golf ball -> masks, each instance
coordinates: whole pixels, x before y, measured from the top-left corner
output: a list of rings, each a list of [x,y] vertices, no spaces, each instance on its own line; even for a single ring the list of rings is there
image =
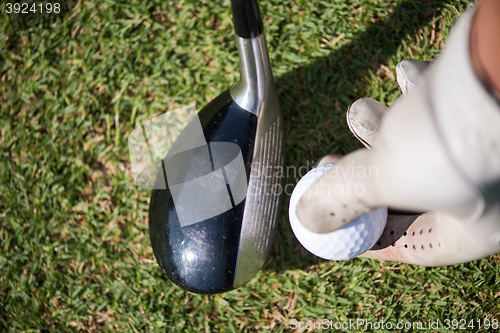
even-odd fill
[[[295,235],[301,244],[310,252],[319,257],[330,260],[344,260],[356,257],[369,249],[374,245],[380,237],[385,227],[387,219],[387,207],[384,206],[363,215],[344,227],[329,233],[316,233],[311,231],[302,225],[297,216],[296,212],[297,204],[310,186],[331,168],[336,163],[329,163],[317,167],[308,172],[298,183],[294,189],[290,199],[289,212],[290,224]]]

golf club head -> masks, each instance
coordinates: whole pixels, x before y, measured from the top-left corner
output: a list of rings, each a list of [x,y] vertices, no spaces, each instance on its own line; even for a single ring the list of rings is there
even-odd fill
[[[205,106],[178,137],[163,160],[156,182],[166,184],[165,189],[156,189],[152,192],[149,213],[149,228],[151,244],[158,263],[170,280],[183,289],[196,293],[207,294],[221,293],[239,287],[254,276],[263,266],[272,246],[280,211],[284,177],[284,124],[274,84],[259,7],[255,0],[232,0],[233,18],[240,61],[241,73],[240,81]]]

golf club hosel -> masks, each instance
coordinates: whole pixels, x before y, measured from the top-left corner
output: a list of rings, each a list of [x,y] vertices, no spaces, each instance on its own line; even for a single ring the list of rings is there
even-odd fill
[[[264,30],[260,11],[258,3],[256,0],[231,0],[234,27],[236,35],[243,38],[253,38],[258,36],[262,34]]]
[[[265,34],[259,36],[254,38],[248,39],[237,36],[236,39],[240,61],[240,79],[238,83],[231,88],[231,95],[237,104],[241,106],[242,108],[259,116],[262,112],[263,107],[270,102],[267,100],[276,96],[274,82],[267,49]]]

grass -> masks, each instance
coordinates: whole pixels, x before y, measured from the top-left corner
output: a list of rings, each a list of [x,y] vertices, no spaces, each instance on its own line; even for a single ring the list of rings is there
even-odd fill
[[[14,33],[9,25],[3,7],[0,16],[0,248],[0,332],[301,332],[290,327],[291,321],[353,320],[390,321],[467,320],[500,319],[500,262],[498,256],[451,267],[429,268],[359,258],[343,262],[331,262],[316,258],[301,247],[289,227],[285,203],[272,253],[264,269],[244,287],[218,296],[201,296],[182,291],[162,275],[150,248],[147,223],[148,193],[133,185],[126,138],[131,131],[143,121],[180,106],[196,103],[199,108],[238,80],[238,58],[233,36],[229,1],[147,1],[81,0],[70,13],[60,16],[52,22]],[[346,153],[361,147],[348,131],[344,117],[347,105],[365,95],[390,105],[400,95],[393,77],[396,63],[407,58],[429,60],[439,55],[453,23],[468,5],[468,1],[444,0],[360,0],[330,1],[274,0],[261,2],[273,68],[286,123],[288,165],[310,167],[317,158],[327,153]],[[294,185],[301,176],[290,174],[287,183]],[[480,331],[477,326],[465,331]]]

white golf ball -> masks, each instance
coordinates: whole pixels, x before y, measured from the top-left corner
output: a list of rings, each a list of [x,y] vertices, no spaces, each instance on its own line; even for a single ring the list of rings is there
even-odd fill
[[[386,206],[382,207],[363,215],[346,226],[331,233],[316,233],[311,231],[302,225],[296,214],[297,205],[304,194],[311,185],[332,167],[336,163],[329,163],[317,167],[308,172],[298,183],[294,189],[290,199],[289,212],[290,224],[295,235],[301,244],[310,252],[319,257],[330,260],[344,260],[356,257],[368,250],[378,241],[386,225],[388,211]]]

